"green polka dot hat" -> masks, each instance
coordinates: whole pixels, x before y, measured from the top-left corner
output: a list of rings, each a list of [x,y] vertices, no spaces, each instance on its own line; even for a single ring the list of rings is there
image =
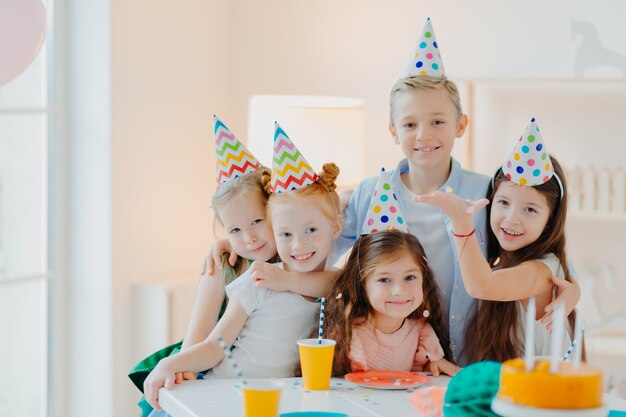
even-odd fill
[[[432,25],[430,18],[428,18],[421,33],[421,35],[415,47],[412,55],[407,65],[402,78],[416,76],[426,75],[436,77],[445,77],[445,73],[438,44]]]
[[[505,162],[502,166],[502,170],[507,179],[519,185],[526,186],[535,186],[543,184],[549,181],[555,174],[550,157],[549,156],[535,119],[536,118],[532,118],[530,123],[526,126],[525,130],[518,140],[513,150]]]
[[[400,209],[397,197],[393,190],[387,173],[383,168],[380,173],[375,188],[362,229],[361,235],[373,234],[379,231],[396,229],[403,232],[408,232],[408,230],[404,216]]]

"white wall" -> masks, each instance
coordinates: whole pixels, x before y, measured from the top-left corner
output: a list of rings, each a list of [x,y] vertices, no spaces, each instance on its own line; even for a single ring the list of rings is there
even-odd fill
[[[125,375],[140,358],[132,357],[131,292],[133,285],[160,277],[199,275],[202,260],[213,237],[210,198],[215,183],[212,126],[212,113],[230,115],[229,76],[231,62],[229,55],[231,7],[226,0],[194,1],[174,4],[166,2],[113,1],[67,3],[70,25],[68,57],[69,68],[71,163],[69,171],[71,209],[69,317],[71,325],[68,415],[125,416],[137,415],[138,393]]]
[[[622,55],[626,69],[626,29],[622,23],[626,15],[626,3],[619,0],[603,0],[596,2],[559,0],[548,2],[537,0],[519,2],[511,0],[453,1],[396,0],[384,2],[373,0],[320,0],[315,2],[271,0],[261,2],[239,0],[233,22],[235,40],[233,47],[235,83],[232,90],[236,131],[245,131],[248,96],[255,94],[320,94],[358,97],[366,100],[366,130],[367,134],[366,165],[373,176],[380,166],[394,167],[401,154],[390,141],[387,131],[389,90],[404,68],[426,18],[431,16],[447,73],[452,79],[497,78],[572,78],[574,74],[574,56],[582,40],[572,33],[572,20],[591,22],[597,26],[600,38],[605,47]],[[614,69],[592,68],[586,74],[605,76],[625,76]],[[591,54],[590,60],[602,57]]]
[[[215,181],[212,124],[212,113],[230,115],[229,79],[230,63],[230,5],[224,0],[176,2],[135,1],[112,1],[112,44],[112,287],[115,305],[113,313],[113,349],[115,416],[129,415],[129,410],[136,412],[137,391],[132,387],[126,374],[139,358],[132,356],[128,341],[132,340],[131,313],[131,289],[133,285],[160,277],[199,275],[202,260],[212,239],[210,199]]]

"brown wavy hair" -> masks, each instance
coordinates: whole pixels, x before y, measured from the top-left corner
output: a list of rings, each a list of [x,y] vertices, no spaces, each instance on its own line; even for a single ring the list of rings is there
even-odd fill
[[[441,294],[427,263],[423,249],[416,236],[396,230],[386,230],[362,236],[355,243],[346,264],[336,277],[326,298],[325,325],[325,337],[336,341],[332,372],[334,376],[341,376],[352,371],[350,366],[349,353],[352,335],[352,329],[355,324],[365,320],[372,322],[372,309],[365,290],[365,281],[379,265],[396,260],[404,256],[411,256],[422,273],[424,299],[420,307],[410,314],[407,318],[426,322],[430,324],[439,338],[447,358],[451,358],[448,340],[442,321]],[[317,337],[317,327],[311,332],[311,337]],[[423,317],[425,309],[431,313],[427,319]]]
[[[572,281],[567,264],[565,228],[568,201],[567,196],[567,186],[564,173],[557,159],[550,155],[555,172],[560,179],[563,189],[563,197],[557,180],[554,176],[547,182],[533,188],[545,196],[551,212],[545,228],[537,240],[525,247],[512,252],[504,251],[500,246],[491,228],[487,227],[488,261],[492,269],[496,270],[514,267],[524,262],[542,258],[552,252],[559,260],[565,279]],[[465,336],[465,352],[470,362],[485,360],[503,361],[523,355],[524,349],[524,340],[517,330],[519,314],[517,300],[507,302],[480,300],[476,311],[472,319],[468,321]],[[488,190],[487,197],[492,201],[500,184],[508,180],[500,168],[496,173]],[[576,314],[574,310],[568,317],[570,324],[570,334],[573,334],[573,325]],[[490,219],[491,205],[487,205],[487,218]]]

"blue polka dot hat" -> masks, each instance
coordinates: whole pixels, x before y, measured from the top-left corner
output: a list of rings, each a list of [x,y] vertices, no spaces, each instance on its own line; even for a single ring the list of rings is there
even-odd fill
[[[502,166],[503,173],[511,181],[519,185],[526,186],[535,186],[540,185],[550,180],[555,174],[550,157],[549,156],[535,119],[534,117],[526,127],[523,133],[519,138],[513,150],[505,162]]]
[[[361,235],[372,234],[384,230],[392,230],[396,229],[403,232],[408,232],[405,218],[399,206],[397,197],[393,190],[387,173],[383,168],[380,173],[377,182],[367,213],[364,223],[362,227]]]
[[[405,70],[402,78],[415,76],[426,75],[436,77],[444,77],[445,73],[438,44],[432,25],[430,18],[428,18],[425,24],[413,53]]]

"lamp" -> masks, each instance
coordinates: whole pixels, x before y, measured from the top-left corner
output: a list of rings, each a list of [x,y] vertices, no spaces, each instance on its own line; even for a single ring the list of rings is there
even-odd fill
[[[335,162],[341,170],[337,183],[339,188],[353,188],[363,179],[365,130],[364,123],[364,101],[352,98],[316,96],[251,96],[249,103],[248,130],[248,147],[261,163],[271,166],[273,145],[274,121],[278,121],[287,134],[291,138],[315,171],[319,172],[324,162]]]

